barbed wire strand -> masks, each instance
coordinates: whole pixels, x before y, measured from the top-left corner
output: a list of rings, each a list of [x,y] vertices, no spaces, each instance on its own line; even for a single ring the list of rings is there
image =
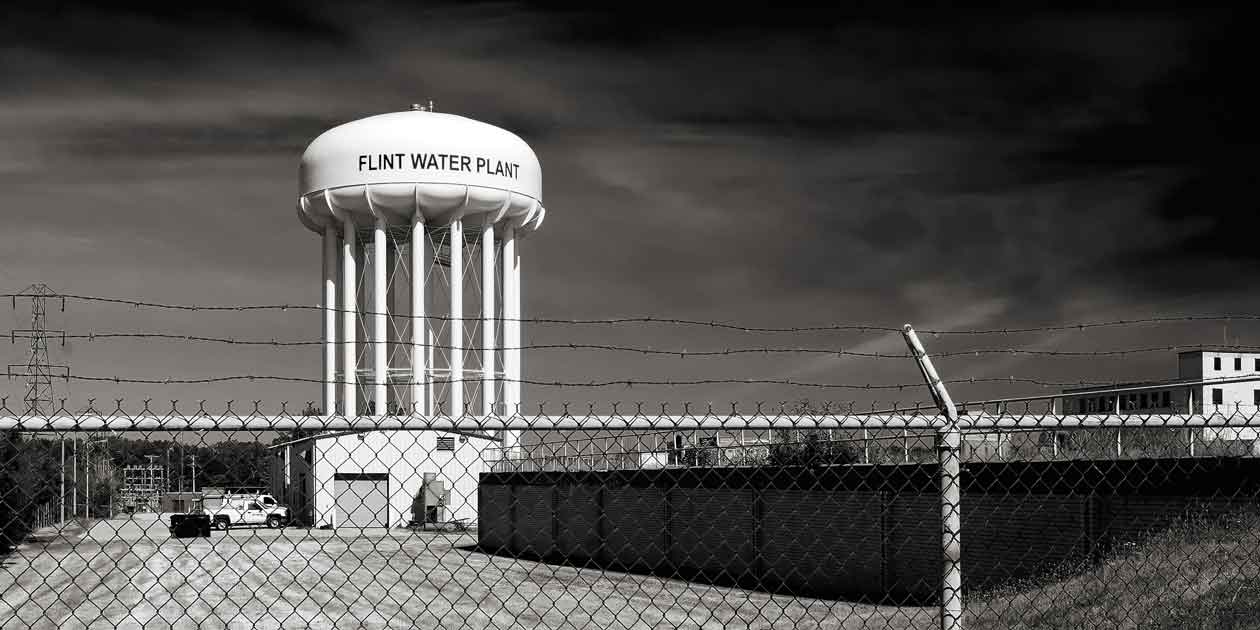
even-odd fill
[[[849,323],[794,327],[775,327],[751,326],[725,322],[643,316],[599,319],[515,318],[494,317],[495,321],[512,321],[537,324],[586,325],[647,324],[662,324],[710,327],[744,332],[777,333],[844,331],[901,333],[901,327],[875,324],[853,324]],[[920,333],[935,335],[975,335],[1016,334],[1078,330],[1107,327],[1196,322],[1245,321],[1260,321],[1260,315],[1242,314],[1214,314],[1210,315],[1161,316],[1037,326],[1001,328],[950,330],[921,328]],[[278,310],[312,310],[351,313],[366,316],[382,315],[407,319],[412,319],[410,314],[384,313],[302,304],[212,305],[185,305],[76,294],[52,294],[44,298],[117,304],[141,308],[190,311],[227,311],[232,312]],[[482,321],[482,316],[470,316],[455,318],[446,315],[428,314],[427,319],[443,321]],[[0,296],[15,299],[36,296],[26,293],[5,293]]]
[[[848,350],[844,348],[835,348],[800,346],[768,346],[699,350],[655,348],[609,344],[571,343],[536,343],[512,347],[494,346],[491,350],[579,350],[619,352],[682,357],[703,357],[754,354],[816,354],[902,360],[913,358],[911,354]],[[973,356],[1003,355],[1093,358],[1164,352],[1207,351],[1234,351],[1253,352],[1260,351],[1260,346],[1253,345],[1201,344],[1179,344],[1110,350],[1078,351],[1040,350],[1017,348],[981,348],[930,353],[934,359]],[[89,340],[134,339],[253,346],[288,347],[302,347],[350,344],[349,340],[339,339],[330,342],[320,339],[279,340],[251,339],[170,333],[138,332],[106,332],[68,333],[53,338]],[[427,343],[415,344],[408,340],[391,339],[383,341],[357,340],[353,343],[364,346],[382,343],[388,346],[414,346],[439,349],[455,349],[450,343]],[[30,338],[30,334],[24,331],[12,331],[11,340]],[[488,348],[474,345],[464,345],[460,348],[467,352],[479,352]]]
[[[775,378],[753,379],[717,378],[671,380],[611,379],[607,380],[571,381],[528,379],[509,379],[495,376],[494,381],[553,387],[596,388],[618,386],[688,386],[726,384],[757,385],[779,385],[808,388],[867,390],[902,390],[926,387],[925,383],[874,384],[818,383]],[[328,380],[319,378],[253,374],[248,374],[193,378],[147,378],[70,374],[53,378],[86,381],[165,385],[184,384],[200,384],[239,381],[265,381],[338,384],[343,385],[353,384],[365,387],[376,386],[369,380],[357,381]],[[959,378],[944,381],[949,384],[1007,383],[1031,384],[1046,387],[1068,387],[1086,385],[1109,385],[1115,381],[1090,381],[1056,382],[1011,376],[1001,377]],[[483,383],[482,376],[459,379],[432,379],[429,384]],[[392,381],[386,385],[394,387],[424,384],[409,381]]]
[[[749,332],[780,333],[803,332],[840,331],[901,332],[900,326],[887,326],[852,324],[794,327],[768,327],[748,326],[723,322],[644,316],[593,319],[527,318],[508,318],[497,316],[492,320],[539,324],[581,325],[656,324],[698,326]],[[296,304],[216,305],[183,305],[74,294],[57,294],[44,297],[51,299],[61,299],[116,304],[134,307],[199,312],[227,312],[303,310],[326,311],[364,316],[382,315],[393,318],[414,319],[410,314],[330,307],[319,305]],[[466,316],[458,318],[440,314],[426,314],[426,319],[441,321],[484,321],[484,316]],[[9,293],[0,296],[10,298],[35,297],[31,294]]]

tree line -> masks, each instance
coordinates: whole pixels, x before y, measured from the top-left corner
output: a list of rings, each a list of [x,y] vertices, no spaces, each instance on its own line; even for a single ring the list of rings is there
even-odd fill
[[[270,472],[265,447],[262,443],[227,440],[189,444],[173,440],[135,439],[124,434],[102,437],[78,436],[78,459],[73,457],[75,440],[66,439],[64,469],[61,454],[61,436],[48,434],[38,435],[9,431],[0,433],[0,553],[6,552],[29,534],[36,510],[42,505],[51,504],[60,511],[63,471],[67,518],[108,515],[117,505],[124,481],[124,468],[134,466],[153,464],[167,469],[166,491],[201,489],[207,487],[268,487]]]

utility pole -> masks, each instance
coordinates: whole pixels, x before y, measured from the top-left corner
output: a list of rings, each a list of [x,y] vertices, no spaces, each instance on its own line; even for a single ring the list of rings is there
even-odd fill
[[[191,457],[192,476],[191,481],[191,492],[196,493],[196,461],[197,457],[194,453]]]

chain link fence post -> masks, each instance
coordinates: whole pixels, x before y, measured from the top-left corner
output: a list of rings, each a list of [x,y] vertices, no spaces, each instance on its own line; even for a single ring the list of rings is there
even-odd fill
[[[961,439],[956,408],[949,394],[911,325],[907,324],[903,327],[903,335],[933,396],[934,401],[946,419],[946,424],[936,431],[936,441],[940,474],[942,541],[941,607],[940,622],[942,630],[962,630],[963,603],[961,557],[961,516],[960,453]]]

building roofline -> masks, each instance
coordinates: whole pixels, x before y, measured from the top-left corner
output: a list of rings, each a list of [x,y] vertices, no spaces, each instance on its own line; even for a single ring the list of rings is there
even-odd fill
[[[1133,382],[1125,382],[1103,385],[1097,385],[1062,389],[1062,394],[1091,393],[1096,391],[1107,390],[1118,388],[1141,387],[1156,386],[1164,384],[1166,382],[1157,381],[1137,381]]]
[[[1178,356],[1193,354],[1201,354],[1211,352],[1221,354],[1244,355],[1253,355],[1260,356],[1260,351],[1247,351],[1239,350],[1217,349],[1198,349],[1196,350],[1186,350],[1177,352]]]
[[[342,437],[348,435],[380,431],[396,431],[396,429],[369,429],[365,430],[351,430],[322,433],[303,437],[267,446],[264,448],[269,451],[285,447],[298,445],[306,442],[329,438]],[[502,438],[498,436],[481,432],[446,429],[442,429],[440,432],[499,442],[502,442]]]

